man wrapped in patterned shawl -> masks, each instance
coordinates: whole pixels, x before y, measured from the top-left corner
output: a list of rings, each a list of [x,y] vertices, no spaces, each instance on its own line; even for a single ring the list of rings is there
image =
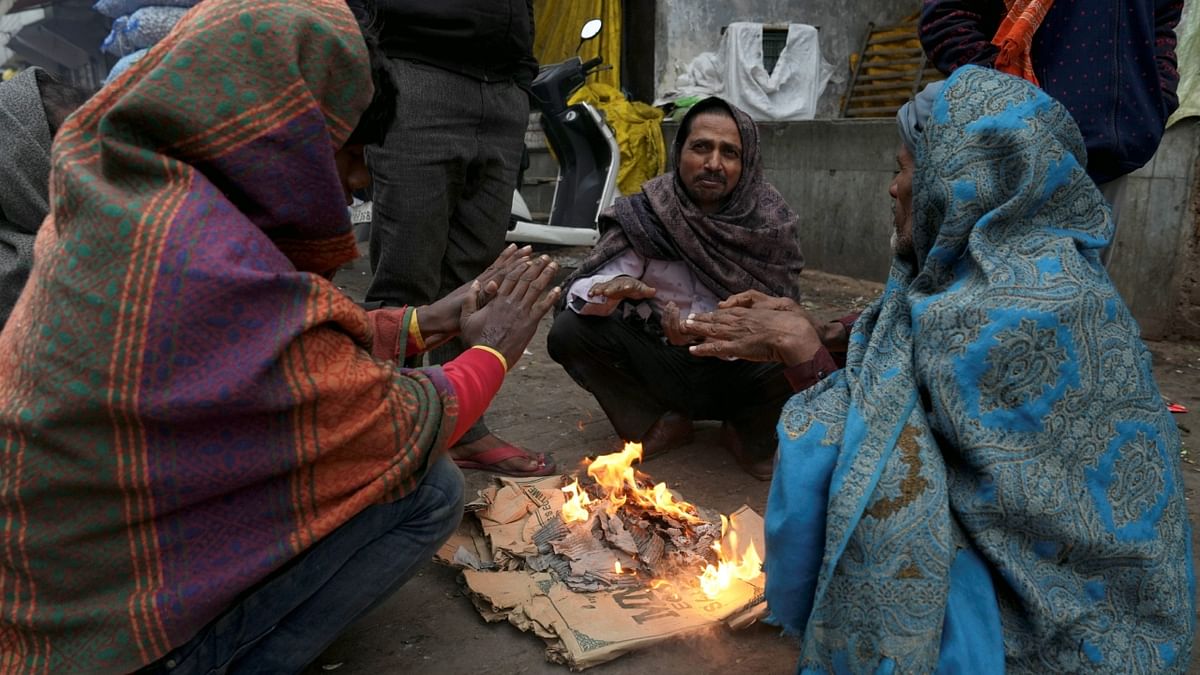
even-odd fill
[[[360,130],[379,128],[375,92],[386,88],[364,33],[345,0],[205,0],[140,60],[70,117],[53,143],[49,216],[36,239],[33,272],[0,338],[0,672],[226,672],[297,672],[346,626],[410,577],[455,528],[462,510],[462,477],[444,451],[484,410],[557,295],[546,293],[555,265],[508,250],[499,286],[467,287],[428,307],[365,312],[327,280],[331,272],[358,255],[346,207],[347,192],[365,176]],[[405,370],[392,360],[422,348],[424,337],[460,332],[474,347],[441,369]],[[495,299],[474,314],[459,311],[490,293]]]

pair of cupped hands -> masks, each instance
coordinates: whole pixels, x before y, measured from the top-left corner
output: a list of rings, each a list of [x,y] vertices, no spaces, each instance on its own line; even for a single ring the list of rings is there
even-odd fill
[[[754,289],[733,295],[717,304],[716,311],[683,315],[674,302],[668,302],[663,310],[661,320],[664,333],[669,343],[679,346],[687,345],[691,355],[763,362],[776,362],[791,366],[811,361],[823,345],[837,350],[836,343],[845,339],[843,327],[839,323],[820,324],[792,299],[770,296]],[[658,291],[641,280],[627,276],[619,276],[609,281],[597,284],[589,290],[589,297],[603,297],[612,302],[653,298]]]
[[[436,302],[416,308],[417,319],[426,347],[430,349],[459,335],[468,346],[487,346],[502,353],[510,370],[520,358],[535,333],[540,320],[561,296],[561,288],[551,286],[560,267],[547,256],[533,256],[531,247],[518,248],[510,244],[483,273]]]

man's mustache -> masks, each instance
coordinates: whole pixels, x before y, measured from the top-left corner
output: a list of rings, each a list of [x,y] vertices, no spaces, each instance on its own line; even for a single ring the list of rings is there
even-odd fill
[[[728,182],[724,174],[718,173],[702,173],[696,176],[694,183],[704,180],[718,182],[724,185]]]

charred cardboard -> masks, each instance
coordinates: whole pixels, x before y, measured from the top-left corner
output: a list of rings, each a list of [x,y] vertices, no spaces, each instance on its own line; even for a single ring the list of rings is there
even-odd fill
[[[523,569],[525,557],[538,552],[532,536],[556,518],[564,500],[560,488],[567,483],[563,476],[531,480],[507,479],[481,493],[481,499],[467,506],[470,516],[437,555],[439,561],[462,569],[472,602],[488,622],[506,620],[523,631],[532,632],[545,641],[547,659],[579,671],[614,659],[621,655],[722,623],[742,629],[765,615],[764,575],[749,582],[736,580],[715,599],[708,599],[693,576],[584,593],[573,591],[547,571]],[[726,553],[743,554],[751,541],[759,552],[764,551],[763,518],[745,505],[730,517],[729,534],[721,541]]]

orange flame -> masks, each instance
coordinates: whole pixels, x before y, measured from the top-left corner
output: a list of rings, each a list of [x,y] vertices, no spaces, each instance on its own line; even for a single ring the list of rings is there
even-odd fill
[[[659,483],[648,489],[641,486],[632,467],[633,463],[641,461],[643,451],[640,443],[626,443],[622,452],[599,456],[588,467],[587,472],[603,490],[608,500],[607,512],[613,516],[628,502],[649,510],[658,512],[684,522],[691,523],[703,522],[698,516],[694,506],[686,502],[677,501],[664,483]]]
[[[709,599],[714,599],[731,586],[735,579],[750,581],[758,577],[762,571],[762,562],[752,541],[743,557],[739,561],[736,554],[737,546],[736,534],[730,532],[730,548],[736,552],[732,559],[726,559],[722,552],[720,543],[714,543],[713,548],[718,554],[718,564],[715,568],[712,564],[707,565],[704,571],[698,577],[702,590]],[[726,521],[722,515],[723,531]]]
[[[571,484],[560,489],[568,497],[562,508],[562,519],[564,523],[583,522],[588,521],[589,513],[587,506],[592,502],[587,493],[581,489],[577,479]]]
[[[561,513],[563,523],[586,522],[590,517],[589,507],[596,508],[603,503],[608,514],[615,515],[628,504],[690,524],[702,523],[695,505],[677,500],[663,482],[646,488],[633,468],[633,464],[642,460],[643,450],[639,443],[626,443],[621,452],[598,456],[593,460],[584,462],[588,474],[600,489],[592,492],[600,496],[594,501],[576,480],[561,489],[565,498]],[[739,560],[736,535],[729,531],[729,519],[721,515],[721,541],[729,535],[729,549],[736,553],[730,558],[724,556],[720,541],[712,545],[718,556],[718,565],[709,564],[697,578],[705,595],[711,600],[730,587],[735,579],[750,581],[760,576],[762,561],[752,542]],[[636,574],[637,570],[626,571],[619,561],[614,561],[614,572],[619,575],[629,573]],[[648,582],[653,589],[669,583],[664,580],[653,579]]]

